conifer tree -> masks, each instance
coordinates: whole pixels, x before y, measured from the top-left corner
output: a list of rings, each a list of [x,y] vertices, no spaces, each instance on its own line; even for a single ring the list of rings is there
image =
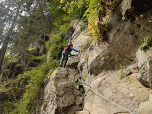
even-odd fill
[[[11,34],[14,28],[15,28],[15,24],[19,14],[19,9],[20,11],[22,1],[18,1],[14,2],[13,0],[12,5],[13,6],[15,7],[10,7],[8,10],[9,10],[6,17],[6,19],[8,15],[10,19],[11,20],[4,20],[2,19],[5,18],[5,17],[2,17],[2,14],[1,17],[0,16],[1,20],[5,21],[6,25],[5,24],[3,30],[1,30],[1,35],[3,31],[4,35],[4,39],[2,43],[2,46],[0,52],[0,70],[2,66],[2,64],[6,50],[9,42],[11,38]],[[12,1],[3,1],[6,3],[11,2]],[[7,7],[7,3],[6,5],[5,8],[7,9],[8,5]],[[9,11],[11,11],[11,15],[9,12]],[[4,30],[7,28],[9,30]],[[13,11],[15,10],[16,12]],[[5,11],[7,10],[3,10]],[[4,13],[5,15],[5,12]]]
[[[43,3],[45,4],[46,2],[41,0],[37,0],[39,7],[40,13],[41,11],[42,18],[44,22],[47,32],[49,35],[51,33],[47,22],[46,18],[44,14],[43,8],[43,6],[44,8]]]

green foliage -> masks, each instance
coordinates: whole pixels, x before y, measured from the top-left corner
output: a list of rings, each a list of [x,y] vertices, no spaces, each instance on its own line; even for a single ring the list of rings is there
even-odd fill
[[[16,109],[11,113],[25,114],[28,113],[32,110],[32,107],[34,107],[38,101],[40,97],[40,93],[41,89],[43,86],[42,84],[45,79],[47,78],[46,76],[47,72],[48,74],[49,68],[46,62],[42,64],[35,68],[34,68],[30,71],[25,72],[24,75],[28,76],[29,77],[30,77],[28,81],[28,85],[26,87],[26,91],[21,99],[16,103],[15,104]]]
[[[84,15],[88,20],[88,28],[87,32],[94,38],[94,43],[96,44],[99,40],[102,41],[103,39],[103,32],[106,31],[107,31],[107,29],[105,25],[110,22],[111,17],[112,15],[112,13],[115,9],[115,5],[120,1],[118,0],[114,1],[110,1],[96,0],[89,0],[90,2],[89,1],[89,6]],[[106,17],[106,21],[103,20],[102,17]]]
[[[86,76],[84,76],[82,80],[85,81],[86,80]]]
[[[120,9],[120,12],[123,12],[123,9]]]
[[[85,59],[86,63],[88,61],[88,57],[86,57]]]
[[[11,111],[13,114],[31,114],[31,111],[36,105],[39,102],[41,90],[43,87],[44,80],[51,75],[54,70],[59,64],[60,59],[63,48],[67,45],[68,41],[68,37],[62,39],[61,35],[63,31],[67,30],[69,24],[74,17],[81,19],[83,16],[88,22],[88,31],[94,38],[96,43],[98,40],[97,35],[102,33],[99,29],[99,23],[97,23],[99,18],[99,12],[112,7],[108,1],[105,1],[104,5],[99,4],[104,0],[50,0],[48,8],[47,4],[45,10],[42,3],[44,13],[46,17],[46,21],[49,22],[49,26],[51,29],[52,34],[50,35],[50,40],[46,44],[47,50],[48,48],[49,53],[47,57],[47,62],[46,59],[46,55],[37,57],[33,56],[34,48],[32,48],[32,44],[36,45],[37,41],[39,40],[39,36],[43,35],[47,33],[43,20],[41,13],[38,9],[38,5],[33,5],[31,10],[30,7],[34,1],[26,0],[28,6],[24,7],[29,11],[26,15],[20,17],[17,24],[17,28],[14,32],[11,39],[9,51],[7,52],[11,53],[11,56],[18,55],[18,53],[23,52],[25,58],[27,62],[33,59],[39,59],[43,60],[43,63],[40,63],[38,67],[25,69],[26,70],[30,69],[32,70],[26,71],[22,74],[18,75],[16,79],[11,82],[4,82],[0,89],[0,92],[8,92],[9,100],[13,100],[10,91],[14,90],[18,93],[23,94],[23,97],[13,102],[8,101],[4,103],[5,107],[5,110]],[[11,60],[10,56],[6,55],[4,62],[4,64],[9,64]],[[19,83],[22,81],[26,81],[27,83],[26,87],[24,88],[19,87]],[[85,30],[85,26],[81,26],[81,30]],[[10,87],[6,88],[5,86],[9,86],[9,83],[13,83]],[[83,81],[85,81],[86,77],[83,77]],[[86,43],[90,43],[89,39]],[[51,11],[51,18],[49,16]],[[105,9],[102,7],[105,5]],[[3,38],[0,36],[1,40]],[[86,62],[87,60],[89,58],[86,58]],[[117,0],[112,1],[116,2]],[[0,19],[0,23],[2,22]],[[54,32],[57,34],[53,34]],[[103,25],[103,23],[100,24]],[[48,1],[43,1],[46,2]],[[12,93],[15,94],[17,93]]]
[[[52,34],[49,41],[47,41],[46,46],[46,47],[50,53],[47,57],[49,59],[46,59],[46,55],[38,56],[34,56],[33,54],[35,50],[32,47],[31,43],[28,44],[31,44],[26,46],[28,47],[24,50],[25,58],[29,60],[26,61],[29,61],[35,59],[39,59],[43,60],[43,64],[42,62],[38,67],[33,68],[29,71],[24,72],[23,76],[19,75],[20,76],[15,80],[20,80],[19,77],[24,77],[28,77],[26,88],[24,88],[25,92],[23,95],[23,97],[19,100],[15,102],[14,103],[13,107],[8,107],[11,105],[6,105],[6,109],[8,109],[10,108],[12,112],[9,113],[23,114],[27,114],[31,113],[31,111],[36,105],[37,102],[38,104],[40,97],[40,95],[43,85],[42,85],[45,79],[50,76],[55,69],[59,64],[60,59],[62,50],[66,46],[68,42],[68,38],[64,38],[60,35],[64,32],[61,32],[57,34]],[[2,88],[0,89],[3,93],[4,91],[9,91],[11,88],[6,89]],[[61,27],[63,30],[67,28],[67,23]],[[25,69],[28,70],[29,68]],[[15,87],[17,87],[16,84]],[[21,42],[21,39],[20,40]],[[47,60],[49,61],[46,61]]]
[[[49,3],[49,7],[50,5],[49,9],[55,19],[53,20],[53,24],[60,29],[60,26],[65,25],[67,22],[69,24],[70,23],[72,18],[73,18],[73,15],[68,14],[67,12],[63,10],[63,8],[65,5],[64,0],[62,0],[60,3],[60,0],[51,0]]]
[[[88,20],[88,31],[87,31],[90,35],[91,33],[91,35],[95,40],[96,36],[96,35],[100,34],[99,33],[97,20],[98,18],[98,14],[101,9],[101,7],[97,4],[100,4],[101,1],[99,0],[90,0],[89,7],[86,11],[84,15]]]
[[[32,43],[31,43],[28,48],[27,50],[31,51],[35,49],[35,48],[32,47]]]
[[[8,98],[3,106],[4,106],[4,110],[8,111],[9,113],[16,114],[29,114],[32,109],[38,101],[40,96],[41,88],[42,90],[44,80],[48,77],[46,76],[50,76],[51,75],[47,75],[49,70],[53,71],[54,70],[52,66],[48,66],[47,62],[46,61],[46,55],[42,55],[44,56],[41,56],[34,59],[42,59],[43,61],[44,62],[37,67],[31,69],[33,70],[29,71],[26,71],[22,74],[18,75],[18,77],[17,78],[13,80],[9,80],[8,82],[1,85],[0,92],[6,93],[9,98]],[[20,100],[18,99],[12,102],[14,98],[13,96],[19,95],[21,97],[22,95],[23,93],[23,97]],[[25,88],[20,87],[20,83],[23,82],[25,83],[23,84],[27,84]],[[12,103],[12,106],[11,104]]]
[[[77,1],[76,3],[76,1],[72,1],[69,3],[68,1],[65,6],[65,7],[62,8],[66,11],[67,8],[67,13],[69,13],[69,14],[73,12],[73,11],[76,6]]]
[[[7,110],[7,112],[13,111],[12,110],[15,106],[13,102],[7,101],[5,101],[3,105],[5,106],[4,109],[5,110]]]
[[[144,37],[144,40],[143,38],[142,43],[139,48],[140,49],[144,51],[146,51],[151,45],[152,47],[152,41],[151,36],[146,36],[148,37]]]
[[[123,72],[124,69],[127,68],[128,65],[124,66],[120,66],[121,75],[120,73],[119,78],[120,80],[126,76],[126,73]]]
[[[68,43],[68,39],[67,38],[63,39],[62,40],[61,34],[63,33],[60,33],[56,34],[52,34],[49,41],[46,43],[46,47],[47,47],[49,53],[47,57],[47,62],[50,69],[48,74],[47,75],[53,74],[52,73],[57,66],[58,66],[60,62],[61,54],[64,48],[67,44]]]
[[[111,18],[112,12],[114,9],[116,4],[119,3],[119,0],[110,1],[96,0],[60,0],[61,5],[63,10],[68,13],[73,17],[81,18],[84,17],[88,22],[87,32],[95,39],[95,43],[99,42],[98,41],[103,39],[103,31],[107,30],[105,26],[110,20]],[[102,17],[106,16],[107,14],[107,21],[105,22],[103,22]]]
[[[3,60],[3,66],[2,64],[3,68],[2,68],[3,70],[5,66],[6,67],[10,62],[11,64],[12,58],[6,53]]]
[[[50,42],[49,40],[46,44],[46,46],[49,51],[49,57],[47,58],[52,59],[58,59],[59,60],[61,56],[61,54],[64,48],[67,44],[68,43],[68,39],[63,40],[61,37],[61,33],[57,33],[59,34],[52,34],[50,38]]]
[[[45,79],[51,75],[54,70],[59,64],[60,59],[61,55],[61,52],[66,44],[67,44],[67,39],[65,40],[61,39],[61,33],[59,34],[55,34],[51,35],[50,39],[46,44],[46,46],[48,50],[50,53],[48,57],[48,61],[47,62],[45,61],[37,67],[32,69],[31,71],[27,71],[26,74],[29,78],[30,77],[28,81],[28,85],[26,86],[26,90],[22,97],[15,105],[16,108],[15,109],[12,113],[16,113],[20,114],[24,113],[26,114],[31,113],[32,108],[37,105],[35,104],[38,103],[40,98],[40,94],[41,89],[43,86],[42,84]],[[38,60],[38,58],[41,59],[46,60],[46,54],[45,56],[37,57]],[[34,57],[29,57],[32,58]]]
[[[139,19],[136,15],[135,18],[136,20],[140,20]]]
[[[90,38],[88,39],[84,42],[84,45],[89,44],[93,43],[92,42],[92,40]]]
[[[134,7],[131,7],[131,10],[134,11]]]
[[[16,106],[15,104],[18,100],[18,97],[21,96],[22,96],[23,92],[24,94],[25,88],[20,87],[20,82],[24,82],[30,78],[26,75],[24,74],[21,75],[19,75],[17,79],[9,80],[6,82],[0,84],[1,88],[0,87],[0,92],[4,94],[6,96],[5,98],[5,102],[4,100],[3,106],[4,108],[3,109],[5,114],[7,112],[8,113],[12,112]]]
[[[63,2],[65,3],[63,4],[65,4],[63,8],[63,10],[70,14],[71,15],[73,16],[71,17],[76,17],[80,19],[81,17],[82,19],[83,15],[88,7],[89,1],[90,0],[71,0],[71,2],[70,2],[67,0]],[[63,0],[59,0],[61,1]]]
[[[80,31],[82,31],[86,29],[86,26],[84,24],[80,24]]]
[[[82,107],[82,111],[84,107],[84,106],[83,104]]]
[[[11,47],[7,49],[11,56],[5,55],[5,57],[4,64],[7,65],[12,61],[12,57],[19,59],[23,53],[26,62],[27,61],[31,61],[34,59],[41,59],[42,61],[39,65],[38,67],[32,68],[25,68],[25,69],[24,73],[19,75],[13,80],[0,84],[0,92],[8,92],[9,100],[4,103],[4,109],[13,114],[31,114],[31,110],[36,106],[36,103],[38,103],[40,98],[40,94],[43,87],[44,80],[51,75],[55,68],[58,66],[63,48],[67,45],[68,41],[68,38],[62,38],[61,36],[62,32],[61,32],[57,34],[52,34],[51,33],[50,39],[47,43],[46,46],[48,50],[50,53],[48,57],[48,61],[46,61],[46,55],[39,56],[37,57],[33,55],[34,51],[37,51],[31,46],[37,44],[39,40],[39,36],[43,35],[47,33],[45,27],[41,14],[38,9],[39,8],[37,4],[32,7],[34,9],[30,9],[30,4],[31,5],[33,1],[27,0],[26,0],[29,5],[28,7],[27,5],[27,10],[28,10],[27,15],[21,16],[18,21],[16,28],[11,37],[10,46]],[[71,15],[62,9],[66,5],[63,3],[68,1],[66,0],[62,0],[61,2],[58,0],[51,0],[49,4],[50,7],[45,8],[50,10],[48,11],[44,10],[47,22],[49,19],[49,27],[52,28],[52,33],[55,31],[55,33],[59,31],[65,31],[70,23],[72,18],[78,14],[74,13]],[[18,94],[22,94],[18,96],[23,98],[17,99],[15,102],[13,98],[12,99],[12,90],[14,91],[13,95]],[[25,89],[20,87],[20,82],[24,81],[25,79],[26,85]],[[83,11],[82,13],[83,7],[82,7],[76,9],[76,12],[80,12],[82,17]],[[52,16],[54,17],[49,17],[51,11],[51,16],[54,15]],[[6,86],[10,86],[8,88],[4,87]],[[72,5],[72,3],[70,7],[74,7]],[[51,24],[53,23],[54,25]],[[0,37],[2,40],[1,36]]]
[[[126,74],[121,71],[121,73],[119,77],[120,80],[126,76]]]

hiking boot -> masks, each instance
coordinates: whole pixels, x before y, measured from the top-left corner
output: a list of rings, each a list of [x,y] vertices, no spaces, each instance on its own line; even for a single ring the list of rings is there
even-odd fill
[[[62,64],[60,64],[60,67],[62,67]]]

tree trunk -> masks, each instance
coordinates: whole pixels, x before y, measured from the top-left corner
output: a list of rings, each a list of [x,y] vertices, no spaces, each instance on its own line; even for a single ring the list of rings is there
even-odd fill
[[[41,12],[44,23],[47,30],[47,33],[50,34],[50,32],[49,27],[44,14],[43,11],[41,4],[39,0],[37,0],[39,5],[39,8]]]
[[[2,64],[4,57],[7,47],[8,44],[10,39],[11,33],[15,25],[17,17],[18,17],[20,6],[21,8],[21,3],[20,3],[17,10],[16,14],[12,22],[12,24],[9,30],[3,43],[2,47],[0,51],[0,69],[1,71]]]

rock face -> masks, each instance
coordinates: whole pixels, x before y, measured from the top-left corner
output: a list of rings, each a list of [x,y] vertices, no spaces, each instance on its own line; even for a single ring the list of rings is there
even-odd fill
[[[115,54],[117,53],[122,59],[127,62],[134,61],[135,61],[135,54],[138,49],[138,48],[141,44],[141,40],[146,36],[150,35],[152,31],[152,23],[148,20],[151,20],[152,18],[151,16],[152,10],[151,10],[144,14],[137,20],[134,19],[134,21],[130,20],[131,19],[122,20],[122,15],[120,11],[120,9],[117,9],[115,15],[114,13],[112,20],[111,18],[111,22],[108,25],[108,31],[106,34],[105,39],[107,39],[109,45]],[[135,0],[133,0],[133,1],[135,5]],[[119,63],[122,64],[122,63],[123,62]]]
[[[152,94],[150,94],[149,97],[148,101],[146,101],[142,103],[139,104],[139,108],[134,110],[137,114],[144,114],[142,113],[147,114],[151,114],[152,112],[151,108],[152,110],[152,104],[151,106],[152,100]]]
[[[152,56],[152,48],[149,49],[145,51],[139,50],[136,52],[136,56],[138,63],[138,67],[141,68],[142,66],[148,59],[149,58]]]
[[[145,110],[142,110],[144,106],[147,112],[152,112],[152,110],[151,105],[140,106],[139,104],[144,104],[145,101],[150,103],[148,100],[149,97],[148,97],[152,92],[152,90],[148,89],[149,88],[144,88],[142,84],[136,79],[137,74],[133,74],[126,77],[121,80],[118,79],[119,75],[121,75],[120,72],[112,72],[108,71],[110,72],[99,74],[97,78],[95,80],[91,81],[90,87],[94,90],[108,99],[125,108],[135,113],[136,114],[148,114],[150,113],[146,113]],[[83,111],[77,112],[77,114],[117,114],[121,113],[125,114],[125,113],[129,114],[129,112],[118,106],[101,97],[94,92],[90,91],[87,95],[84,102],[84,106]],[[85,89],[87,90],[88,88],[86,87]],[[89,78],[89,77],[90,76],[86,77]]]
[[[151,51],[152,53],[152,48],[151,48],[145,52],[141,50],[138,50],[136,54],[138,62],[138,65],[140,69],[140,74],[138,78],[140,82],[146,86],[150,87],[151,89],[152,87],[152,56]]]
[[[151,18],[152,10],[148,7],[149,8],[140,11],[138,13],[143,15],[138,20],[128,19],[122,20],[122,15],[119,9],[117,10],[108,26],[108,31],[105,35],[106,42],[98,42],[98,44],[92,43],[91,37],[88,37],[86,31],[80,32],[80,26],[76,27],[72,27],[76,30],[73,34],[73,40],[74,48],[81,50],[81,52],[78,57],[73,58],[69,58],[67,65],[71,68],[76,68],[75,65],[79,70],[79,74],[76,73],[76,70],[72,69],[57,68],[52,75],[45,89],[44,93],[44,97],[43,104],[41,108],[41,114],[70,114],[75,109],[76,105],[80,100],[80,96],[82,99],[82,93],[75,88],[79,81],[79,77],[82,76],[83,81],[87,86],[83,85],[86,94],[89,86],[95,91],[89,91],[84,99],[83,110],[81,105],[75,114],[127,114],[131,113],[138,114],[152,114],[152,92],[151,88],[152,76],[152,65],[151,48],[146,52],[138,50],[139,46],[141,45],[141,41],[146,35],[150,35],[152,31],[152,27]],[[137,2],[138,1],[132,0],[133,5],[136,6]],[[135,13],[139,7],[135,7]],[[143,3],[147,4],[148,0]]]
[[[44,98],[43,103],[41,109],[41,114],[71,114],[76,106],[76,103],[80,101],[80,96],[81,98],[83,91],[82,93],[75,87],[77,86],[76,81],[77,72],[74,70],[70,70],[63,68],[59,68],[61,67],[57,68],[51,76],[47,85],[44,91]],[[81,107],[80,108],[81,110]]]
[[[108,26],[108,31],[105,36],[107,40],[106,42],[102,43],[96,45],[92,44],[86,48],[85,45],[82,49],[83,54],[81,55],[81,59],[80,63],[82,68],[86,59],[88,62],[88,66],[91,74],[97,75],[103,71],[108,69],[113,70],[119,69],[122,64],[124,66],[133,62],[136,61],[136,51],[138,51],[138,49],[142,42],[141,41],[144,37],[151,34],[152,24],[148,21],[152,18],[151,17],[147,15],[151,15],[152,11],[152,10],[143,15],[143,16],[144,17],[139,20],[135,20],[133,23],[129,21],[122,21],[122,19],[121,12],[119,11],[115,14],[114,15],[111,21]],[[79,44],[80,40],[76,42]]]

